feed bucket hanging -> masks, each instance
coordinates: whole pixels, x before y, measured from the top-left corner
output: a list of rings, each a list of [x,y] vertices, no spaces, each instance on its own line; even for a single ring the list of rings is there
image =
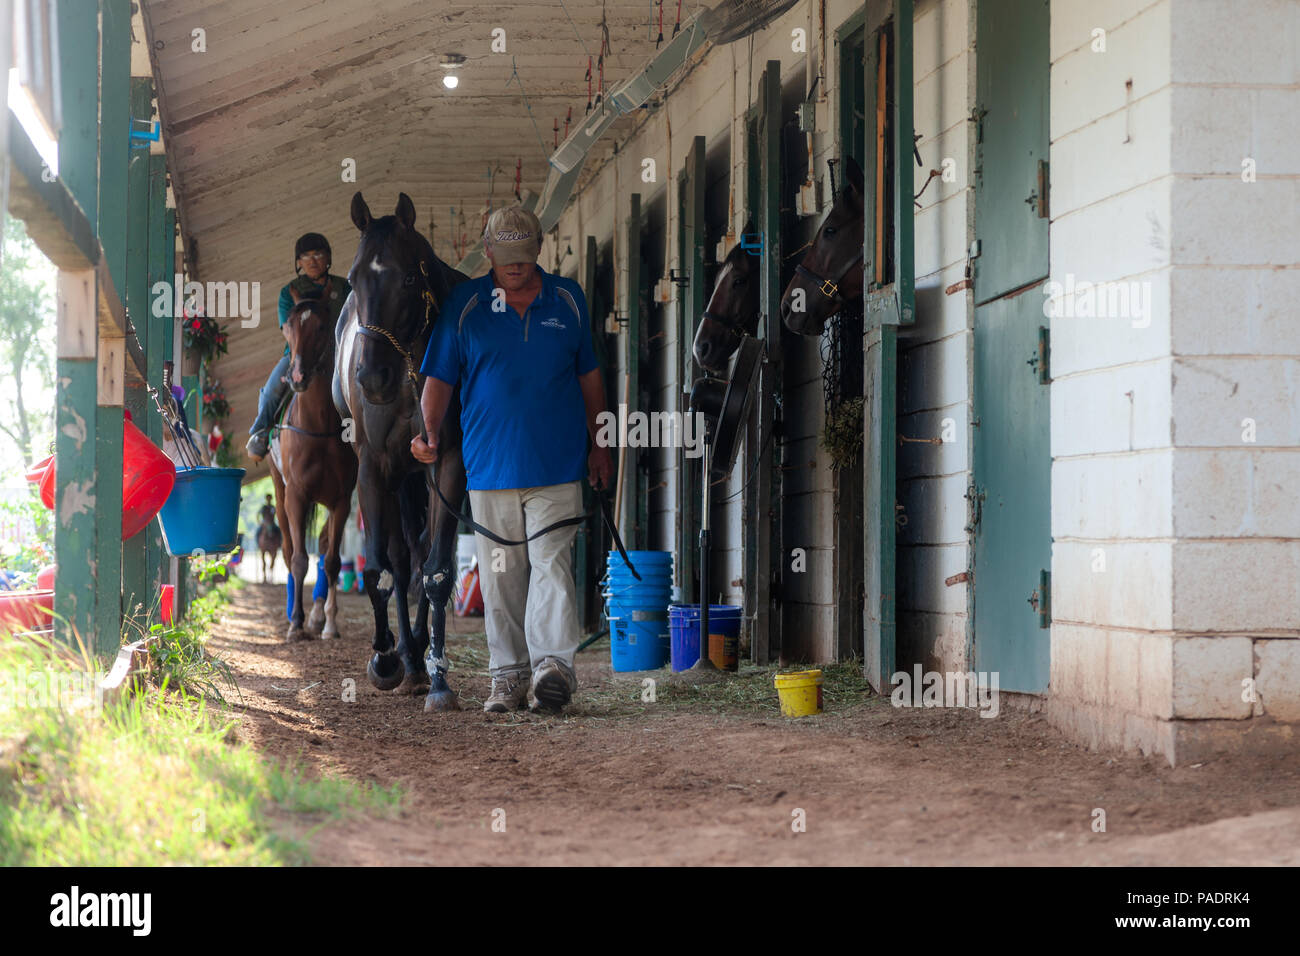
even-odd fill
[[[200,467],[176,471],[174,487],[158,515],[168,553],[173,556],[188,557],[197,552],[215,555],[230,551],[236,546],[240,487],[245,470],[237,468]]]
[[[122,536],[124,540],[133,536],[144,528],[168,499],[176,480],[176,465],[138,428],[129,420],[123,420]]]
[[[127,540],[144,529],[161,508],[172,490],[176,477],[175,464],[127,417],[123,422],[122,504],[122,539]],[[55,505],[56,462],[51,456],[28,472],[28,480],[38,481],[41,500],[51,511]]]

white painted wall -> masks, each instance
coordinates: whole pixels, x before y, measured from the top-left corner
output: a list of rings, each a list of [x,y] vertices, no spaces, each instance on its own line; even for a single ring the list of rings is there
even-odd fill
[[[970,478],[970,371],[973,342],[973,297],[968,290],[948,295],[943,291],[964,277],[974,225],[972,162],[974,148],[968,119],[975,102],[973,5],[965,0],[919,0],[914,11],[914,126],[923,165],[914,172],[917,191],[925,184],[930,169],[942,169],[945,160],[952,160],[956,180],[934,179],[921,194],[915,216],[916,325],[899,333],[898,434],[905,439],[898,449],[897,494],[906,521],[897,530],[898,666],[918,661],[937,671],[965,670],[968,666],[968,583],[946,586],[944,580],[970,567],[966,493]],[[942,438],[946,420],[951,420],[955,441],[937,444],[905,440]]]

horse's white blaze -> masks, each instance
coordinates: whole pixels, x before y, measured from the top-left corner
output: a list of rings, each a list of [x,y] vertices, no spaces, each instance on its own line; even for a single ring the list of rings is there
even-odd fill
[[[373,272],[381,274],[386,271],[388,267],[384,265],[377,256],[370,264],[370,267]]]

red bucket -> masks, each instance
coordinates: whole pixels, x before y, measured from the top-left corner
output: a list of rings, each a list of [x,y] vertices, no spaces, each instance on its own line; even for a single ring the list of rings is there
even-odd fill
[[[129,539],[142,530],[154,517],[167,499],[175,482],[175,464],[128,418],[123,421],[122,530],[122,540]],[[27,480],[39,480],[40,496],[46,507],[53,510],[55,503],[56,466],[52,457],[32,468]]]
[[[123,540],[130,538],[143,529],[159,511],[169,496],[175,483],[176,471],[174,462],[156,446],[129,419],[123,422],[123,463],[122,534]]]
[[[0,632],[15,633],[50,629],[53,625],[54,590],[26,590],[24,591],[0,591]]]

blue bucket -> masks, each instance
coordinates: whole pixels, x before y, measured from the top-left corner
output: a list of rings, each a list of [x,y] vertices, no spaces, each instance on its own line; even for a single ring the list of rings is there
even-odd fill
[[[640,582],[633,576],[616,550],[608,555],[605,595],[606,613],[610,623],[612,669],[617,672],[642,671],[662,668],[668,661],[670,652],[667,608],[671,600],[672,580],[672,553],[659,551],[634,551],[627,554],[641,576]]]
[[[680,672],[693,666],[700,657],[700,604],[684,604],[669,606],[669,622],[671,637],[670,657],[673,671]],[[709,604],[709,626],[711,634],[722,636],[725,644],[730,639],[733,647],[739,638],[742,610],[739,606]],[[724,669],[735,669],[729,666]]]
[[[216,556],[234,549],[238,539],[237,528],[241,481],[245,474],[245,469],[201,467],[192,469],[177,469],[175,483],[169,496],[158,513],[165,546],[171,556],[188,557],[199,551]]]

